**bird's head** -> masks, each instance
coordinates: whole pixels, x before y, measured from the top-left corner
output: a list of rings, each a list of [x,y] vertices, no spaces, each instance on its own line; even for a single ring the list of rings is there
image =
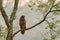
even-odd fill
[[[24,18],[26,16],[23,15],[20,17]]]

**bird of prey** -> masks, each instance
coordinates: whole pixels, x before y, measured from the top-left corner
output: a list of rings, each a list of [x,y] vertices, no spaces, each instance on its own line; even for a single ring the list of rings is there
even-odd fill
[[[26,27],[26,23],[25,16],[23,15],[20,17],[19,24],[21,30],[21,34],[24,34],[25,32]]]

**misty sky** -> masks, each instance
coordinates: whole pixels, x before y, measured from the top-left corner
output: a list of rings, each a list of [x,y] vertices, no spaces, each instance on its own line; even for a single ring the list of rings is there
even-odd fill
[[[19,27],[19,19],[21,17],[21,15],[25,15],[25,17],[27,21],[27,28],[32,26],[42,20],[43,17],[43,15],[41,14],[42,12],[39,11],[36,11],[36,10],[31,11],[30,8],[27,6],[28,5],[28,0],[25,1],[25,0],[21,0],[19,1],[19,5],[18,5],[19,6],[17,11],[17,14],[16,14],[17,17],[16,20],[14,20],[13,24],[14,24],[14,32],[15,32],[21,28]],[[35,28],[33,28],[33,29],[29,30],[26,31],[26,33],[23,35],[21,33],[19,33],[14,37],[14,40],[43,40],[43,38],[47,37],[46,38],[50,38],[50,34],[49,33],[45,35],[44,34],[49,31],[49,29],[44,29],[46,25],[46,22],[45,22],[35,27]],[[9,5],[7,4],[8,6],[5,8],[6,11],[8,16],[10,16],[12,11],[12,7],[13,7],[13,1],[12,0],[9,0],[10,3],[9,3]],[[0,13],[0,24],[4,26],[6,26],[3,17],[1,16],[1,13]],[[56,19],[59,19],[60,16],[57,16]],[[56,38],[56,40],[59,40],[60,38]],[[51,19],[47,19],[52,21]],[[58,2],[59,0],[55,1]],[[20,1],[21,1],[21,4],[20,4]],[[5,6],[5,3],[4,6]],[[44,0],[45,1],[45,0]],[[44,2],[45,3],[45,2]],[[11,5],[12,5],[12,6]]]

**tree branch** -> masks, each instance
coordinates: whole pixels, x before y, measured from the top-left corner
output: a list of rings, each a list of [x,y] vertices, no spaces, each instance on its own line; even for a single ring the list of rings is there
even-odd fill
[[[60,34],[59,32],[54,30],[49,27],[52,31],[56,32],[58,34],[56,35],[57,37],[59,33]],[[50,27],[50,23],[46,20],[45,20],[48,24]]]
[[[0,10],[5,22],[8,28],[10,25],[9,24],[8,17],[2,5],[2,0],[0,0]]]
[[[46,20],[45,20],[48,24],[50,27],[50,23]]]
[[[13,21],[15,16],[18,6],[18,4],[19,0],[15,0],[14,7],[12,13],[10,17],[10,20],[9,20],[11,24]]]
[[[48,12],[47,13],[42,20],[38,23],[29,28],[28,28],[24,30],[28,30],[31,29],[40,24],[43,22],[44,22],[44,21],[49,13],[51,12],[51,10]],[[19,32],[22,30],[19,30],[13,34],[13,37]]]
[[[51,10],[44,16],[43,20],[42,20],[38,23],[29,28],[28,28],[24,30],[29,30],[35,27],[45,21],[46,18],[49,13],[56,11],[60,11],[60,10],[52,10],[51,12]],[[13,37],[18,33],[22,30],[19,30],[13,34]]]
[[[52,10],[51,12],[59,11],[60,13],[60,10]]]

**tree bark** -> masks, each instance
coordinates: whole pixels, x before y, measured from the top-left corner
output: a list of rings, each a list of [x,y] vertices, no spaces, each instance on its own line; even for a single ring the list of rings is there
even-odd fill
[[[13,40],[13,36],[12,38],[13,34],[13,24],[14,18],[16,14],[16,12],[18,8],[18,1],[20,0],[15,0],[14,5],[14,7],[9,20],[10,26],[8,29],[8,33],[6,39],[7,40]]]
[[[13,40],[13,36],[12,38],[13,32],[13,27],[11,25],[8,29],[8,31],[7,35],[6,40]]]
[[[12,38],[13,32],[13,21],[18,7],[18,1],[20,0],[15,0],[14,5],[13,11],[12,11],[10,19],[8,21],[8,17],[5,10],[4,9],[3,4],[2,6],[2,2],[4,1],[0,0],[0,7],[1,15],[2,15],[7,26],[7,30],[8,28],[7,32],[8,30],[6,40],[13,40],[13,36]]]

